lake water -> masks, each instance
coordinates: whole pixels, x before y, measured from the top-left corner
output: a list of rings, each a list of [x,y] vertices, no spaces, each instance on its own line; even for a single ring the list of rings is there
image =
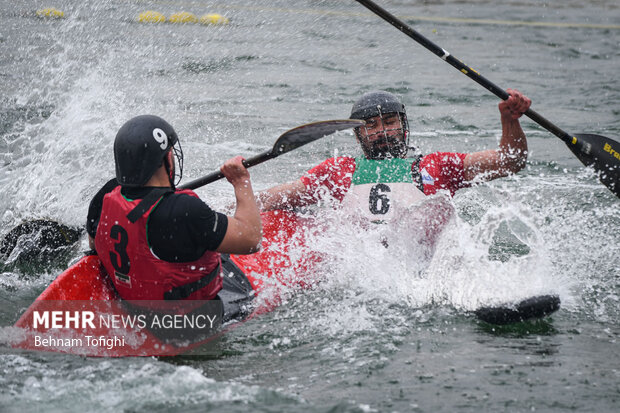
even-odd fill
[[[209,357],[98,359],[10,350],[10,327],[33,300],[86,246],[85,242],[46,267],[2,265],[0,279],[0,410],[10,412],[41,411],[307,411],[311,412],[506,411],[616,411],[620,403],[620,289],[618,260],[620,202],[551,134],[526,118],[522,120],[531,151],[526,169],[515,176],[460,191],[452,200],[458,218],[447,228],[432,259],[423,261],[413,248],[376,249],[376,241],[340,228],[313,243],[334,255],[317,276],[322,281],[309,291],[291,291],[283,305],[230,331]],[[412,143],[425,153],[440,150],[470,152],[496,147],[501,135],[497,98],[353,1],[119,1],[0,1],[0,235],[26,219],[45,218],[76,226],[84,223],[89,199],[114,174],[112,143],[117,130],[128,118],[145,113],[159,114],[173,124],[184,146],[186,180],[201,177],[237,153],[247,157],[270,148],[281,132],[317,120],[347,118],[353,101],[368,90],[389,90],[402,98],[408,110]],[[590,132],[620,139],[620,6],[617,1],[388,1],[379,3],[501,87],[519,89],[533,99],[533,109],[570,133]],[[333,154],[360,154],[351,132],[340,132],[250,170],[256,190],[292,179]],[[561,295],[562,309],[544,321],[497,329],[476,321],[468,312],[479,306],[549,292]],[[184,10],[199,16],[216,12],[230,18],[228,26],[137,23],[138,14],[151,9],[167,16]],[[197,191],[214,209],[222,209],[234,200],[230,184],[220,181]],[[64,19],[37,18],[34,11],[51,6],[63,11]]]

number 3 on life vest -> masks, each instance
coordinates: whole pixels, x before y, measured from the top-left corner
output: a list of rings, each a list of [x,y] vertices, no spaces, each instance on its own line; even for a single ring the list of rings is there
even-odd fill
[[[389,211],[390,207],[390,201],[386,193],[390,193],[391,191],[390,187],[385,184],[381,183],[372,187],[370,191],[369,198],[369,209],[372,214],[377,215],[385,215]]]
[[[114,246],[114,251],[110,251],[110,258],[112,265],[116,271],[126,276],[129,272],[130,268],[130,261],[127,253],[128,235],[126,230],[121,225],[115,225],[111,227],[110,236],[116,242]]]

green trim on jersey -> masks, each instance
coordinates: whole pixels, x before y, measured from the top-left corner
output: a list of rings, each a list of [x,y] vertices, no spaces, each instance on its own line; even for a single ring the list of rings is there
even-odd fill
[[[397,158],[386,160],[372,160],[364,158],[355,158],[356,167],[352,179],[352,185],[358,185],[380,183],[414,183],[412,173],[412,169],[413,159],[405,159]]]
[[[122,192],[121,190],[121,196],[128,202],[133,202],[134,200],[135,199],[131,199],[125,196]]]

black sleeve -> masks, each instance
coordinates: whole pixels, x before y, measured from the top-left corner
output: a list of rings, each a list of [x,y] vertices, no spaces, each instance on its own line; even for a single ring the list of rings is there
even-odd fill
[[[103,202],[104,196],[118,186],[117,178],[113,178],[104,185],[95,195],[91,201],[89,206],[86,224],[86,228],[87,232],[90,236],[94,238],[95,236],[101,213]]]
[[[172,194],[164,197],[150,215],[147,236],[152,250],[158,258],[171,262],[187,262],[197,260],[207,251],[215,251],[221,243],[226,233],[228,225],[228,219],[226,215],[216,212],[200,199],[186,194]]]

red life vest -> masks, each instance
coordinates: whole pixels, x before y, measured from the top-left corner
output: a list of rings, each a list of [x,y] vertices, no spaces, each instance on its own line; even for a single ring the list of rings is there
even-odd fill
[[[123,300],[212,300],[222,288],[221,262],[219,253],[208,251],[197,261],[173,263],[161,260],[150,249],[147,237],[147,225],[150,214],[157,205],[157,202],[132,223],[127,216],[142,200],[129,200],[122,195],[119,186],[104,196],[103,205],[95,239],[96,250],[117,291]],[[175,194],[185,194],[198,197],[192,190],[176,190]]]

